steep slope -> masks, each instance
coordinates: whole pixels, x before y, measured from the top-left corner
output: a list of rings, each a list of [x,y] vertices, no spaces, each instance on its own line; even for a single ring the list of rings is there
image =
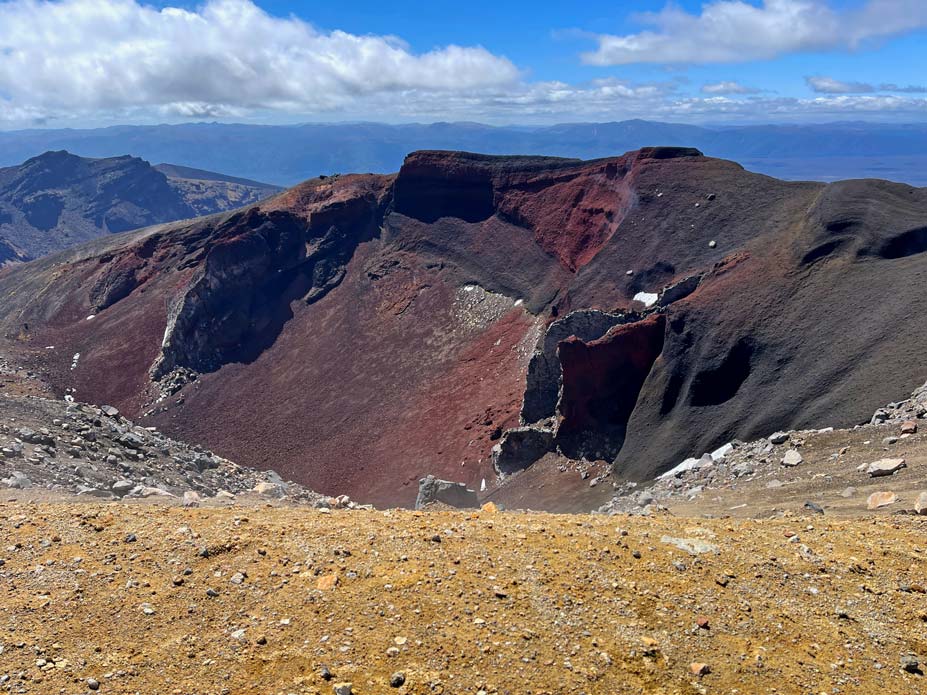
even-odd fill
[[[157,170],[142,160],[128,156],[105,159],[85,159],[60,150],[32,158],[19,166],[0,169],[0,263],[35,258],[103,235],[240,207],[266,197],[279,190],[274,187],[191,170],[174,170],[168,166],[167,173]]]
[[[107,238],[0,274],[2,341],[15,360],[45,375],[59,395],[72,388],[83,401],[108,402],[175,435],[251,466],[270,467],[321,492],[345,492],[364,502],[412,504],[420,477],[428,473],[491,489],[497,485],[493,462],[507,456],[506,471],[529,466],[544,450],[527,455],[521,442],[536,428],[542,441],[570,456],[615,460],[615,476],[642,480],[735,437],[748,440],[784,428],[853,424],[924,381],[915,362],[926,327],[927,191],[885,182],[786,183],[680,148],[651,148],[608,159],[589,161],[429,152],[412,153],[397,176],[342,176],[310,181],[249,209]],[[503,483],[518,486],[518,474]]]

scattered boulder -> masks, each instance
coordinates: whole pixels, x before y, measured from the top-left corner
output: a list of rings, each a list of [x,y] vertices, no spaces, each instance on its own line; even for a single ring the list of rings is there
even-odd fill
[[[117,480],[113,484],[111,489],[114,495],[121,497],[125,496],[135,488],[135,483],[128,480]]]
[[[872,493],[867,500],[867,507],[869,510],[873,510],[893,504],[898,500],[897,496],[894,492],[886,491]]]
[[[917,422],[912,420],[908,420],[901,424],[900,432],[903,434],[914,434],[918,431],[918,427]]]
[[[915,503],[914,508],[917,514],[922,515],[927,515],[927,491],[920,493]]]
[[[784,443],[789,440],[790,436],[787,432],[781,432],[781,431],[773,434],[768,437],[769,442],[774,445],[779,445]]]
[[[789,449],[784,455],[781,460],[781,465],[788,467],[794,467],[800,465],[803,461],[801,454],[795,449]]]
[[[286,491],[280,484],[268,481],[261,481],[254,486],[253,491],[254,492],[262,496],[276,498],[282,498],[286,496]]]
[[[19,471],[13,471],[9,477],[1,480],[0,481],[8,487],[14,489],[25,489],[32,486],[32,481],[23,473]]]
[[[477,494],[474,490],[468,489],[464,483],[437,479],[431,474],[419,480],[419,490],[415,505],[415,509],[421,509],[434,502],[439,502],[453,507],[464,508],[475,508],[479,506]]]
[[[867,474],[871,477],[875,477],[890,476],[899,470],[906,467],[905,459],[901,458],[886,458],[870,463],[865,469]]]

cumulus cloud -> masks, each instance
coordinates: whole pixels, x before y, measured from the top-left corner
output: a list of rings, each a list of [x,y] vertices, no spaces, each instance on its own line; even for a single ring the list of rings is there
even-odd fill
[[[839,11],[824,0],[764,0],[760,6],[741,0],[714,0],[703,5],[699,14],[690,13],[674,4],[669,4],[660,12],[639,14],[641,23],[652,28],[633,35],[597,35],[598,48],[583,55],[584,62],[596,65],[619,65],[639,63],[675,64],[680,63],[732,63],[773,58],[787,53],[856,48],[866,41],[880,39],[927,27],[927,3],[922,0],[868,0],[861,7]]]
[[[902,86],[892,83],[883,83],[876,85],[868,83],[852,81],[843,81],[825,76],[809,76],[804,79],[813,92],[821,94],[862,94],[878,92],[885,92],[919,94],[927,93],[927,87],[914,85]]]
[[[299,19],[270,16],[249,0],[207,0],[195,10],[153,7],[136,0],[0,0],[0,127],[57,126],[162,120],[209,119],[270,121],[371,119],[388,121],[479,120],[490,122],[543,123],[584,120],[607,121],[631,118],[702,121],[755,121],[866,117],[900,120],[927,116],[927,99],[915,98],[922,88],[844,83],[832,80],[811,99],[778,99],[732,80],[705,84],[697,97],[683,78],[642,84],[610,77],[583,83],[529,80],[510,60],[479,47],[443,46],[421,53],[394,36],[357,35],[320,29]],[[813,0],[768,0],[762,7],[726,0],[707,6],[697,20],[715,11],[727,17],[737,6],[750,17],[796,5],[819,12],[824,32],[828,21],[846,24],[846,17]],[[880,4],[885,13],[881,26],[901,26],[902,16],[887,11],[903,7],[904,0],[869,0],[859,13]],[[728,31],[762,39],[762,31],[747,31],[742,22]],[[673,11],[686,23],[692,17],[677,9]],[[801,11],[798,24],[809,21]]]
[[[196,11],[170,7],[159,9],[131,0],[8,0],[0,2],[0,91],[12,105],[49,114],[144,108],[198,117],[232,114],[243,109],[269,109],[318,113],[339,108],[363,96],[411,91],[438,94],[453,90],[471,90],[515,83],[520,73],[511,62],[480,47],[445,46],[419,54],[394,36],[355,35],[341,31],[322,31],[299,19],[273,17],[248,0],[209,0]]]
[[[714,95],[749,94],[753,94],[760,93],[758,89],[746,86],[734,81],[723,81],[715,83],[710,83],[703,85],[701,89],[702,93]]]

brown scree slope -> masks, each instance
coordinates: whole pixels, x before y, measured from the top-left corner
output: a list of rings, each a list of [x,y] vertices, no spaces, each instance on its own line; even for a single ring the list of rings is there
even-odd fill
[[[116,236],[0,273],[0,327],[6,351],[46,376],[59,395],[72,387],[80,400],[112,403],[133,417],[147,412],[150,423],[245,464],[273,468],[316,489],[383,504],[412,503],[418,478],[426,473],[493,486],[490,452],[502,429],[518,425],[529,359],[549,322],[579,309],[640,313],[643,319],[572,351],[569,373],[602,387],[582,402],[569,426],[580,439],[605,434],[619,474],[640,480],[735,437],[749,440],[785,428],[853,424],[922,383],[920,336],[927,334],[927,190],[877,180],[826,184],[781,182],[686,149],[653,148],[597,161],[424,152],[411,154],[397,176],[349,176],[312,180],[250,209]],[[653,314],[632,297],[699,275],[698,288]],[[621,354],[620,345],[647,345],[647,355]],[[620,373],[613,359],[641,373]]]

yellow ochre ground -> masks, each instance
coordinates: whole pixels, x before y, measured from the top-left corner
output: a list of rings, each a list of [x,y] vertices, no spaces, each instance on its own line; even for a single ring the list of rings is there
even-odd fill
[[[927,520],[902,515],[842,519],[800,515],[768,520],[530,514],[501,512],[322,511],[267,506],[189,509],[152,504],[0,503],[0,693],[81,693],[208,694],[345,693],[361,695],[391,693],[649,693],[927,693],[917,662],[927,661]]]

